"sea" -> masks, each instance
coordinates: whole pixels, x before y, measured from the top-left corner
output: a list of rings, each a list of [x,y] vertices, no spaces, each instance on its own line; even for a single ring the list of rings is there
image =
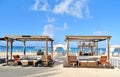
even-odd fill
[[[35,52],[38,53],[36,52],[40,50],[45,51],[45,47],[33,46],[27,46],[26,48],[26,52]],[[24,52],[24,47],[22,46],[13,46],[13,48],[12,52]],[[79,49],[74,47],[70,47],[69,50],[69,52],[75,53],[79,51]],[[98,50],[97,54],[100,54],[102,51],[102,53],[106,53],[106,48],[98,48],[97,52]],[[65,52],[65,51],[62,47],[58,47],[56,51],[60,53]],[[6,46],[0,46],[0,52],[6,52]],[[120,54],[120,49],[116,49],[112,52],[114,53],[118,53],[119,52]],[[52,52],[52,50],[49,46],[48,51],[51,52]],[[10,48],[7,49],[9,49],[8,52],[10,52]]]

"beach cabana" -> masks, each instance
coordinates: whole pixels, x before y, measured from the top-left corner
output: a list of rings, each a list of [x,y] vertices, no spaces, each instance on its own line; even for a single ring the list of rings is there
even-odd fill
[[[26,41],[45,41],[46,45],[45,48],[46,46],[45,56],[46,54],[46,59],[47,61],[48,53],[48,42],[51,42],[51,47],[53,52],[53,42],[54,40],[48,36],[35,36],[27,35],[17,36],[13,36],[7,35],[4,37],[6,41],[6,62],[8,65],[8,43],[10,43],[10,50],[11,60],[12,58],[12,54],[13,42],[16,41],[22,41],[24,44],[24,55],[26,55]]]
[[[5,41],[5,38],[0,38],[0,41]]]
[[[111,53],[112,55],[110,56],[114,55],[112,54],[115,49],[119,50],[117,52],[119,57],[120,55],[120,45],[114,45],[110,46]]]
[[[1,57],[0,55],[0,63],[5,62],[5,57]],[[4,38],[0,38],[0,41],[5,41],[5,39]]]
[[[66,50],[66,45],[60,44],[55,45],[53,46],[53,50],[56,51],[58,47],[59,48],[60,47],[64,49],[65,52]]]
[[[98,42],[105,41],[106,39],[106,46],[107,52],[108,62],[110,58],[110,47],[109,49],[110,45],[110,40],[111,36],[66,36],[65,39],[67,47],[67,56],[69,56],[69,43],[73,41],[82,42],[91,42],[95,43],[95,46],[98,47]],[[83,45],[81,43],[82,48],[83,47],[87,45]],[[90,44],[89,46],[91,46]]]

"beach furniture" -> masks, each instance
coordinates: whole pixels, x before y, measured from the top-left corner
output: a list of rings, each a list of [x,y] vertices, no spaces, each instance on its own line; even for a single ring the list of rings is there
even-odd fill
[[[93,56],[94,54],[94,52],[85,52],[87,53],[83,52],[80,51],[79,54],[81,56]]]
[[[74,66],[77,65],[77,57],[74,55],[68,55],[67,58],[67,64],[70,65]]]
[[[41,59],[41,56],[25,56],[21,58],[21,62],[22,66],[32,66],[30,65],[34,66],[37,66],[37,62]]]
[[[44,54],[41,59],[43,67],[44,66],[48,66],[52,67],[53,63],[54,65],[54,61],[51,56],[52,55],[48,55],[46,59],[46,56]]]
[[[0,63],[4,63],[5,62],[5,58],[4,57],[0,57]]]
[[[97,67],[97,62],[96,61],[92,59],[93,60],[88,60],[88,65],[86,66],[91,67]]]
[[[48,55],[47,60],[48,58],[48,66],[52,67],[55,61],[53,59],[51,55]]]
[[[96,60],[98,59],[96,59],[91,56],[92,57],[86,56],[82,56],[78,57],[78,66],[83,67],[97,67],[97,61]]]
[[[78,66],[87,66],[88,61],[86,60],[88,59],[80,59],[82,60],[78,60]]]
[[[30,66],[28,65],[36,66],[36,63],[39,61],[35,60],[21,60],[22,66]]]
[[[21,65],[20,58],[20,56],[18,55],[13,55],[13,59],[14,57],[13,61],[13,65]]]
[[[44,55],[44,53],[41,49],[37,51],[37,55]]]
[[[99,65],[101,65],[105,68],[107,66],[111,66],[109,62],[107,62],[107,56],[101,56],[99,61],[97,61],[99,67]]]

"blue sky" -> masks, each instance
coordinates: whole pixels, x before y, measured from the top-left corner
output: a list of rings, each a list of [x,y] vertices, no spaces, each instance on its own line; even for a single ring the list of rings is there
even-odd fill
[[[116,44],[120,44],[120,39],[119,35],[120,31],[119,27],[120,23],[120,1],[118,0],[0,0],[0,37],[4,37],[4,35],[48,35],[51,37],[55,40],[55,43],[64,43],[65,35],[108,35],[112,36],[110,43],[111,45]]]

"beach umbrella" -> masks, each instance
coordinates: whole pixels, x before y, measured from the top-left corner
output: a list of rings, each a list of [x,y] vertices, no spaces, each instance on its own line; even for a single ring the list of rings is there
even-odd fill
[[[120,48],[120,45],[113,45],[111,46],[109,47],[111,48]]]
[[[62,47],[66,52],[66,46],[62,44],[56,44],[58,45],[54,45],[53,48],[54,52],[57,48]]]
[[[116,47],[118,54],[119,57],[120,53],[120,45],[114,45],[110,46],[110,48],[114,48],[115,49]]]

